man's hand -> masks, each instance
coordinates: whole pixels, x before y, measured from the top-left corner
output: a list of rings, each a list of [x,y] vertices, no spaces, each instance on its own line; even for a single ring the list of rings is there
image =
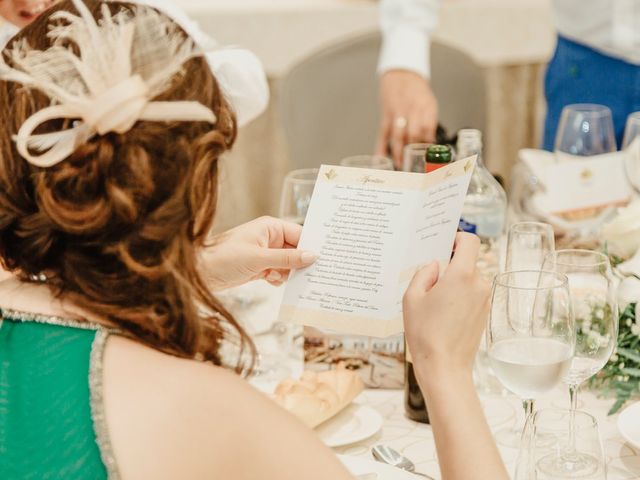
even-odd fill
[[[390,70],[383,74],[380,81],[380,94],[382,118],[377,142],[376,153],[380,155],[388,155],[390,149],[396,169],[402,169],[402,154],[405,144],[425,142],[430,143],[435,142],[438,117],[438,104],[428,81],[416,73],[406,70]]]

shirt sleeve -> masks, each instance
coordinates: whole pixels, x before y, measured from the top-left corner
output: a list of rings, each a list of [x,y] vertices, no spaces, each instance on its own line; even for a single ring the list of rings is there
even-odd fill
[[[438,21],[438,16],[441,0],[380,0],[380,21],[383,38],[383,42],[377,71],[381,73],[393,69],[403,69],[413,71],[426,78],[430,77],[430,39]]]
[[[220,86],[227,100],[235,112],[239,127],[245,125],[258,116],[266,109],[269,102],[269,89],[265,73],[262,64],[255,54],[247,50],[234,47],[221,47],[210,37],[174,3],[166,0],[137,0],[137,3],[148,5],[157,9],[169,16],[187,32],[200,48],[204,50],[207,61]]]

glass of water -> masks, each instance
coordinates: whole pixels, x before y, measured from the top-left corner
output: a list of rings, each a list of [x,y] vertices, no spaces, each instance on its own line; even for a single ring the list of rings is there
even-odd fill
[[[567,276],[572,299],[577,335],[575,353],[569,369],[563,379],[563,383],[568,386],[570,398],[570,413],[576,412],[579,386],[602,369],[608,361],[616,345],[618,330],[618,308],[614,278],[608,256],[599,252],[584,250],[561,250],[547,256],[544,269],[554,270]],[[578,450],[576,442],[569,442],[567,450],[563,453],[560,475],[582,471],[587,476],[597,468],[591,455]],[[570,440],[575,437],[574,424],[570,421]]]
[[[606,480],[606,462],[596,419],[587,413],[580,411],[572,412],[562,409],[543,409],[538,411],[528,419],[522,438],[522,443],[519,452],[515,475],[515,480],[550,480],[567,479]],[[573,471],[565,467],[565,453],[568,449],[572,449],[574,445],[589,458],[593,467],[590,472],[579,470]],[[570,434],[570,424],[574,425],[573,439]]]
[[[535,399],[558,385],[569,369],[574,352],[576,337],[572,305],[567,276],[555,272],[531,270],[501,273],[494,279],[490,316],[486,334],[486,339],[489,361],[495,375],[507,389],[522,399],[526,417],[532,414]],[[510,437],[500,442],[515,445],[519,442]]]

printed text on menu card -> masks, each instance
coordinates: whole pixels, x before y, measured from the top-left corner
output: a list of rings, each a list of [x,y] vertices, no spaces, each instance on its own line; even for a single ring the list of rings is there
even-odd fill
[[[281,320],[344,333],[384,337],[402,332],[401,300],[408,284],[417,268],[432,261],[440,261],[443,271],[450,258],[462,208],[475,161],[473,157],[453,163],[428,174],[373,170],[323,165],[320,170],[298,248],[318,254],[319,258],[313,266],[293,273],[287,284],[280,313]]]

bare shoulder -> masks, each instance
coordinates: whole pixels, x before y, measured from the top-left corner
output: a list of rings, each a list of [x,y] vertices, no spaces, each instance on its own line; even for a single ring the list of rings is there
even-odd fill
[[[235,373],[222,368],[165,354],[119,336],[112,336],[107,343],[103,361],[104,395],[108,429],[115,456],[123,478],[207,478],[212,470],[225,469],[227,460],[237,454],[233,449],[233,438],[238,435],[235,420],[252,416],[253,411],[268,408],[270,400],[255,390]],[[217,457],[216,452],[225,454]]]
[[[152,478],[156,480],[183,478],[232,478],[236,480],[262,479],[299,480],[303,471],[305,480],[333,479],[338,480],[351,478],[332,452],[307,428],[236,374],[222,368],[170,356],[121,337],[112,337],[107,343],[104,360],[104,390],[107,424],[115,456],[123,479]]]

